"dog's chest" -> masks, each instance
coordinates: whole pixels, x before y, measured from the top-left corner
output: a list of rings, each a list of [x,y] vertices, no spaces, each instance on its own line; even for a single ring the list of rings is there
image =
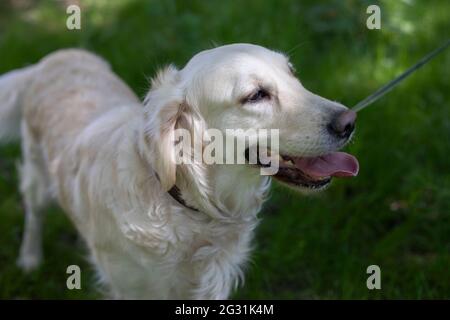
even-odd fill
[[[250,245],[253,233],[255,223],[250,223],[246,224],[232,224],[217,226],[211,224],[205,225],[202,233],[192,233],[190,237],[190,241],[186,241],[175,246],[170,254],[166,256],[167,265],[173,267],[173,274],[179,278],[172,279],[172,289],[178,291],[173,295],[199,299],[209,298],[222,299],[227,297],[233,287],[243,276],[241,269],[243,265],[248,259],[250,252]]]

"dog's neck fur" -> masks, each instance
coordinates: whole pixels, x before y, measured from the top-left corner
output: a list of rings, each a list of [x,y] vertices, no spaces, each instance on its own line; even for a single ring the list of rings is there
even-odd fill
[[[259,170],[250,168],[246,165],[201,165],[192,164],[188,165],[177,165],[177,176],[175,185],[184,204],[179,201],[167,192],[166,195],[172,204],[176,205],[188,210],[196,209],[199,213],[221,220],[246,220],[254,218],[261,208],[270,187],[271,178],[265,176],[261,176]],[[138,150],[146,165],[157,177],[157,174],[152,167],[152,160],[149,155],[154,153],[151,148],[153,147],[147,143],[143,137],[139,137]]]
[[[257,214],[260,210],[270,186],[271,178],[260,175],[258,170],[249,167],[245,165],[211,165],[206,168],[207,173],[207,177],[196,176],[197,179],[206,179],[208,183],[195,183],[185,179],[188,177],[195,177],[195,174],[189,175],[185,171],[190,171],[194,168],[185,167],[181,169],[184,173],[178,175],[177,182],[177,186],[183,199],[189,207],[193,207],[206,214],[216,219],[232,221],[233,220],[247,221],[255,219]],[[192,192],[192,185],[197,186],[208,186],[208,188],[199,192]]]

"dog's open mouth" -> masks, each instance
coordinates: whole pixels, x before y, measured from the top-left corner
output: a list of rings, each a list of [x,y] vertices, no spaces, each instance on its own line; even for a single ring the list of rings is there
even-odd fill
[[[278,173],[274,175],[274,177],[286,183],[313,189],[318,189],[323,187],[330,183],[332,177],[348,177],[357,176],[359,169],[359,165],[357,159],[352,155],[342,152],[333,152],[328,154],[316,157],[303,157],[281,156],[280,159],[280,165]]]
[[[287,184],[312,189],[321,189],[328,185],[333,177],[352,177],[357,175],[359,170],[359,163],[355,157],[345,152],[334,152],[315,157],[297,157],[282,155],[279,158],[279,170],[273,177]]]

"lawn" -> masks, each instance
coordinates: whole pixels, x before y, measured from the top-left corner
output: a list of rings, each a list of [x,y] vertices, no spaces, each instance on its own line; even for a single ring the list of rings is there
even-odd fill
[[[358,178],[335,181],[332,187],[320,195],[304,198],[275,183],[269,200],[260,216],[252,261],[246,269],[246,283],[234,293],[233,298],[316,299],[415,299],[450,298],[450,48],[381,100],[359,114],[356,137],[347,150],[358,157],[361,169]],[[266,0],[228,1],[142,1],[122,0],[106,1],[82,0],[82,29],[70,31],[65,28],[66,13],[62,1],[0,1],[0,74],[35,62],[52,51],[67,47],[82,47],[97,53],[109,61],[117,74],[142,97],[148,88],[148,79],[159,67],[172,62],[182,67],[194,53],[217,45],[238,42],[251,42],[289,53],[305,87],[318,94],[351,106],[400,73],[447,39],[450,34],[450,1],[311,1]],[[98,298],[92,270],[85,259],[86,251],[68,220],[57,207],[49,208],[44,233],[45,264],[37,271],[25,276],[15,265],[23,226],[23,212],[16,169],[20,153],[19,145],[0,146],[0,298],[17,299],[26,298]],[[82,272],[82,290],[67,290],[66,285],[66,267],[72,264],[80,265]],[[366,7],[374,3],[380,4],[382,20],[381,30],[367,30],[366,25]],[[368,290],[366,268],[374,264],[381,268],[382,290]]]

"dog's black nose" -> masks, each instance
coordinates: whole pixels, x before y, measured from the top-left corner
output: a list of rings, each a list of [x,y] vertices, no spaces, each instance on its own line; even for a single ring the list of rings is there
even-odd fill
[[[355,112],[351,110],[347,110],[338,114],[331,122],[328,126],[329,131],[334,135],[341,138],[348,138],[352,133],[354,131],[356,119],[357,116]]]

